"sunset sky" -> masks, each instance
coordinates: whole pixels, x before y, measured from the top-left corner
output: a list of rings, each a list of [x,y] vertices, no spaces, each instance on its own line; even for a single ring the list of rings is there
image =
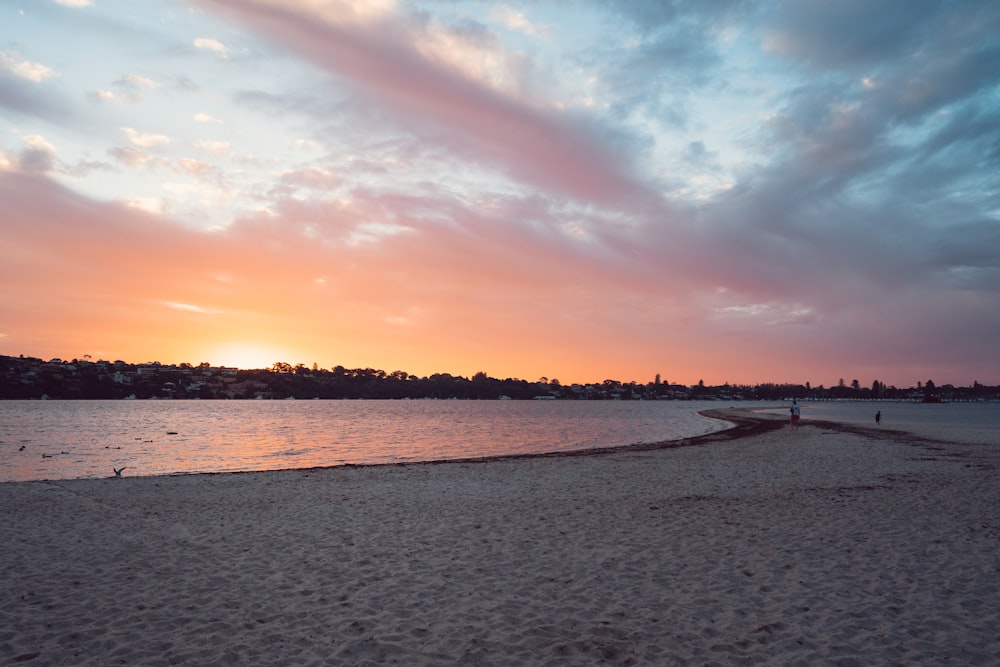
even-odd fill
[[[660,1],[262,0],[7,0],[0,4],[0,354],[265,367],[277,362],[505,377],[579,382],[668,380],[681,383],[846,382],[1000,384],[1000,2],[918,0]]]

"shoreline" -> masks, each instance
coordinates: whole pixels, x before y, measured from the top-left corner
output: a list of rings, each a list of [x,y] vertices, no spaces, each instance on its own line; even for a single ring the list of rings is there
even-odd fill
[[[722,408],[697,411],[699,415],[729,423],[729,427],[701,435],[654,442],[595,447],[576,450],[559,450],[424,460],[370,463],[342,463],[327,465],[274,468],[262,470],[206,471],[159,473],[146,475],[132,475],[128,478],[150,478],[196,476],[201,475],[216,476],[308,470],[314,471],[343,468],[399,467],[461,463],[479,463],[587,456],[600,456],[631,451],[649,451],[702,445],[726,441],[763,433],[780,427],[782,420],[771,415],[756,414],[753,408]],[[101,477],[79,477],[0,481],[0,484],[15,484],[35,482],[55,482],[94,479],[108,479],[114,476]]]
[[[583,457],[602,456],[633,452],[654,451],[696,446],[732,440],[765,433],[780,428],[782,424],[772,424],[777,420],[764,416],[739,415],[721,416],[731,411],[752,412],[749,408],[723,409],[698,411],[700,415],[732,423],[731,427],[701,435],[649,443],[640,443],[573,450],[560,450],[548,452],[535,452],[417,461],[374,463],[342,464],[301,468],[285,468],[266,471],[254,471],[187,473],[178,474],[195,474],[218,475],[305,470],[317,471],[341,468],[362,468],[432,466],[451,464],[465,464]]]
[[[759,412],[770,408],[755,408],[729,407],[697,411],[699,415],[730,423],[730,427],[700,435],[647,443],[637,443],[572,450],[561,450],[413,461],[370,463],[348,463],[329,465],[280,468],[261,470],[186,472],[138,476],[144,478],[206,475],[217,476],[301,471],[320,471],[347,468],[365,468],[435,466],[451,464],[485,464],[496,462],[607,456],[632,452],[650,452],[708,445],[759,436],[784,428],[789,423],[784,416]],[[815,419],[807,419],[800,422],[800,428],[816,428],[878,440],[890,440],[925,446],[978,446],[973,443],[948,440],[926,436],[910,431]],[[59,480],[35,480],[40,481],[63,481]]]
[[[361,462],[311,463],[290,462],[280,467],[216,469],[170,470],[138,473],[133,463],[122,460],[131,469],[125,476],[148,478],[193,475],[221,475],[290,470],[319,470],[327,468],[353,467],[433,465],[542,458],[558,458],[584,456],[601,456],[627,451],[647,451],[695,446],[722,442],[756,435],[781,427],[788,419],[777,410],[786,410],[785,406],[760,406],[747,407],[731,405],[727,407],[715,407],[698,410],[696,415],[728,424],[716,431],[666,440],[651,440],[604,446],[587,446],[581,449],[562,449],[490,454],[473,454],[442,458]],[[980,425],[972,429],[963,429],[957,440],[952,432],[927,430],[922,425],[910,423],[902,429],[883,426],[873,428],[849,421],[836,421],[806,417],[800,425],[807,427],[819,427],[876,438],[893,438],[914,443],[922,442],[930,446],[935,445],[984,444],[993,435],[988,427]],[[62,481],[76,479],[103,479],[112,477],[103,471],[78,477],[58,476],[0,480],[0,484],[30,481]],[[63,450],[58,453],[65,455],[70,452]]]
[[[572,410],[514,412],[487,410],[480,422],[469,431],[448,411],[443,431],[435,428],[435,417],[418,410],[412,429],[407,419],[386,419],[398,413],[347,411],[354,418],[370,421],[370,426],[344,429],[340,410],[319,413],[333,422],[324,424],[311,413],[301,433],[285,429],[276,435],[267,431],[266,419],[254,412],[245,426],[238,426],[233,434],[226,428],[196,424],[199,413],[153,414],[139,426],[129,427],[118,419],[106,433],[98,420],[87,421],[83,432],[77,432],[62,412],[53,430],[33,416],[30,422],[3,434],[1,445],[15,443],[0,453],[10,465],[0,482],[109,478],[112,468],[129,467],[124,476],[158,476],[260,471],[353,465],[380,465],[486,459],[527,454],[588,454],[593,450],[687,438],[733,425],[699,415],[696,411],[711,407],[704,404],[678,410],[638,410],[638,420],[630,407],[611,409],[622,402],[606,402],[593,412],[585,402],[576,402]],[[502,429],[498,439],[490,436],[493,429]],[[528,420],[522,425],[517,416],[522,415]],[[582,419],[573,418],[584,409]],[[660,408],[647,402],[645,408]],[[88,412],[79,419],[95,416]]]
[[[701,410],[696,414],[712,419],[730,423],[729,427],[704,434],[668,440],[586,448],[578,450],[559,450],[544,452],[533,452],[411,461],[368,463],[344,463],[328,465],[291,467],[256,470],[177,472],[127,476],[130,479],[145,479],[194,476],[220,476],[301,471],[318,471],[345,468],[370,468],[481,463],[601,456],[630,452],[653,451],[705,445],[760,435],[783,427],[788,421],[782,416],[759,412],[770,408],[753,408],[732,407]],[[804,420],[801,425],[827,428],[874,437],[894,437],[916,441],[938,442],[906,431],[868,428],[861,426],[818,420]],[[114,478],[114,476],[0,481],[0,485],[71,481]]]
[[[783,417],[736,410],[717,413],[736,427],[677,441],[576,452],[450,461],[0,484],[5,587],[0,608],[0,659],[38,665],[177,664],[409,664],[549,665],[570,664],[994,664],[1000,648],[1000,491],[997,448],[949,443],[891,431],[805,420],[794,430]]]

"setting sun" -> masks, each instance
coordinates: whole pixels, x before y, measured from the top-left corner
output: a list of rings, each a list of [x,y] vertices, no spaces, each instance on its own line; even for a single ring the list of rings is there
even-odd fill
[[[260,369],[269,368],[277,362],[283,362],[295,364],[299,361],[286,350],[273,346],[251,343],[221,344],[213,348],[209,348],[205,355],[207,361],[215,366],[236,367],[242,369]]]

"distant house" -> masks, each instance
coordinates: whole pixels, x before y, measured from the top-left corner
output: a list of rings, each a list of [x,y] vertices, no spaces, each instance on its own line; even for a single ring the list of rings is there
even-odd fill
[[[60,362],[49,362],[41,365],[39,369],[41,373],[47,376],[55,378],[63,378],[65,375],[66,367]]]
[[[132,384],[136,373],[129,371],[115,371],[112,376],[112,379],[115,384]]]

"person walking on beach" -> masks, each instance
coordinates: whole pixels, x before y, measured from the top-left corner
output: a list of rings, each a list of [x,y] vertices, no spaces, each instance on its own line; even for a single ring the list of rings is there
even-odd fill
[[[877,425],[880,425],[881,421],[881,412],[877,411],[875,416],[875,420]]]
[[[793,399],[793,403],[790,409],[790,422],[791,426],[797,428],[800,417],[800,409],[796,399]]]

